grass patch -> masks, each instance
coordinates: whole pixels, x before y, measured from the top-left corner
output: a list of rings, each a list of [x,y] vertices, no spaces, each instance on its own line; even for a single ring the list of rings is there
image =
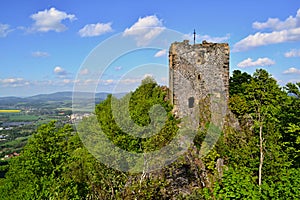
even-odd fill
[[[35,121],[39,119],[39,116],[33,115],[19,114],[21,115],[10,115],[9,117],[10,121]]]

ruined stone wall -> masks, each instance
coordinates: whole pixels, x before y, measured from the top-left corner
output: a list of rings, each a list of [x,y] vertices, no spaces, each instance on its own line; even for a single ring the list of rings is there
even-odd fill
[[[186,40],[182,42],[176,42],[172,44],[169,50],[169,76],[170,98],[171,101],[174,106],[174,112],[179,117],[191,116],[195,121],[193,126],[197,126],[199,123],[198,119],[199,117],[199,103],[206,99],[210,99],[209,105],[213,111],[218,112],[222,118],[222,112],[227,112],[227,108],[229,93],[229,45],[226,43],[209,43],[203,40],[202,44],[196,44],[192,45]],[[211,119],[217,121],[219,119]],[[213,117],[216,118],[217,114]]]

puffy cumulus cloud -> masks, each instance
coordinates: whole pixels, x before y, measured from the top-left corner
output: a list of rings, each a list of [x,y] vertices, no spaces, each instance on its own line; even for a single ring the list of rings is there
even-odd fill
[[[112,23],[99,23],[95,24],[89,24],[85,25],[82,29],[78,30],[80,31],[78,32],[81,37],[93,37],[102,35],[106,33],[112,32],[113,31],[112,26],[111,28]]]
[[[283,74],[300,74],[300,69],[299,69],[292,67],[288,69],[283,72]]]
[[[270,18],[265,22],[254,22],[251,26],[255,29],[261,30],[265,29],[278,30],[292,29],[298,27],[299,27],[300,21],[300,10],[299,8],[295,17],[291,16],[290,16],[286,19],[283,21],[277,18]]]
[[[59,66],[56,66],[53,71],[56,76],[57,74],[57,77],[62,78],[66,78],[69,74],[66,70]]]
[[[62,68],[60,66],[56,66],[54,69],[54,73],[59,75],[66,74],[66,71]]]
[[[268,66],[276,64],[274,63],[276,62],[270,59],[265,57],[266,58],[258,58],[255,62],[253,59],[249,58],[248,58],[237,64],[238,67],[242,68],[258,66]]]
[[[161,57],[166,55],[167,54],[167,50],[165,49],[163,49],[159,51],[153,56],[156,57]]]
[[[290,41],[299,41],[300,39],[300,28],[296,28],[294,29],[288,30],[276,31],[269,33],[263,33],[259,32],[249,36],[236,43],[233,48],[233,52],[236,52],[245,51],[255,47],[268,45],[270,44],[274,44],[286,42]]]
[[[252,26],[254,29],[263,30],[268,29],[272,32],[259,32],[250,35],[236,43],[233,48],[233,52],[245,51],[256,47],[279,43],[296,41],[300,41],[300,8],[295,17],[290,16],[286,20],[282,21],[277,18],[270,18],[265,22],[254,22]]]
[[[40,11],[36,13],[31,15],[30,17],[35,21],[32,27],[32,31],[46,32],[50,31],[61,32],[65,31],[67,28],[62,22],[63,20],[67,20],[68,19],[71,21],[76,20],[76,16],[72,14],[67,14],[66,12],[60,11],[53,7],[48,10]]]
[[[205,34],[207,35],[203,35],[197,34],[195,40],[196,38],[196,43],[197,41],[201,41],[206,40],[208,42],[212,42],[216,43],[225,42],[229,40],[230,38],[230,34],[226,34],[225,36],[216,37],[212,36]],[[184,40],[185,39],[192,41],[194,40],[194,35],[192,34],[185,34],[184,36]]]
[[[300,57],[300,49],[294,49],[290,50],[290,51],[285,53],[284,56],[288,58],[293,57]]]
[[[30,85],[30,81],[26,80],[25,80],[22,78],[7,78],[5,79],[0,79],[0,85],[3,87],[19,87],[26,86]]]
[[[137,22],[133,24],[130,28],[126,28],[123,34],[123,36],[131,36],[135,37],[138,46],[140,46],[147,45],[151,40],[159,35],[165,28],[161,19],[154,15],[150,16],[148,16],[141,18],[139,18]]]
[[[7,24],[1,24],[0,22],[0,37],[5,37],[9,34],[8,33],[12,31],[13,30],[8,27],[11,27]]]
[[[34,57],[46,57],[50,56],[50,54],[46,52],[38,51],[34,51],[36,52],[32,52],[31,55]]]

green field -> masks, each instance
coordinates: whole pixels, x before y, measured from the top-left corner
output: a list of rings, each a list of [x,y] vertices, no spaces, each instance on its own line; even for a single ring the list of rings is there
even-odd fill
[[[38,120],[39,116],[33,115],[29,115],[25,114],[21,115],[23,114],[19,115],[11,115],[10,118],[11,121],[33,121]]]
[[[39,116],[35,115],[31,115],[23,113],[0,113],[0,118],[8,119],[6,121],[14,122],[23,121],[35,121],[39,119]]]
[[[18,146],[22,143],[26,142],[28,140],[29,136],[24,136],[26,137],[19,137],[14,140],[10,141],[7,142],[2,144],[1,147],[6,148],[13,148]]]
[[[27,136],[23,137],[19,137],[14,140],[2,143],[0,146],[1,151],[0,156],[2,157],[7,154],[15,152],[20,152],[21,150],[26,144],[30,136]]]

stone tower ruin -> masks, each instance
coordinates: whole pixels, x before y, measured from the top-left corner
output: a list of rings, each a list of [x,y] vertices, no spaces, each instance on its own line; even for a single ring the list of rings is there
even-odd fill
[[[174,114],[181,118],[188,116],[191,117],[194,129],[198,127],[201,120],[201,115],[203,103],[207,102],[211,109],[215,112],[213,118],[209,119],[214,123],[218,124],[219,118],[224,116],[228,111],[227,107],[229,94],[229,54],[230,52],[228,43],[209,43],[204,41],[200,44],[189,44],[189,40],[185,40],[182,42],[176,42],[171,44],[169,51],[169,78],[170,98],[171,102],[174,106]],[[209,102],[206,101],[210,98]]]

